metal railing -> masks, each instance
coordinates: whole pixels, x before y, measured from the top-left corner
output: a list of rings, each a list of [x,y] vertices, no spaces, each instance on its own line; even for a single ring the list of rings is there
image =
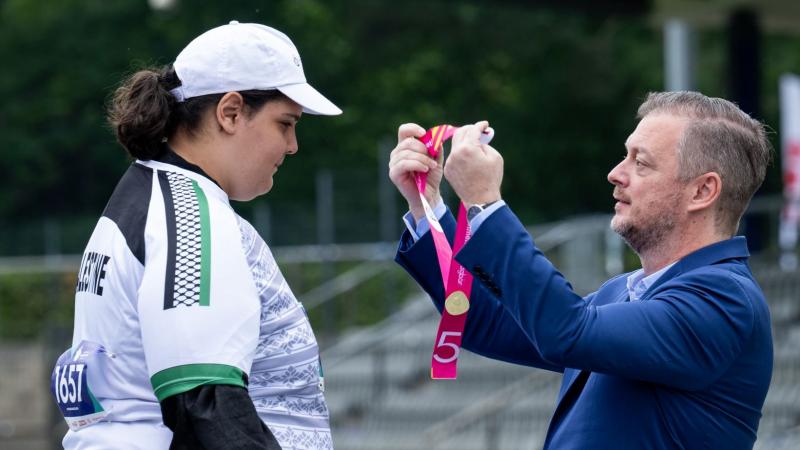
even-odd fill
[[[491,396],[487,397],[458,413],[446,419],[431,426],[424,431],[424,438],[431,448],[436,448],[448,440],[451,436],[459,434],[463,430],[475,425],[484,426],[485,450],[494,450],[499,448],[498,437],[499,433],[498,422],[500,412],[507,410],[510,404],[522,397],[529,396],[531,392],[558,387],[553,378],[543,376],[537,371],[532,371],[532,373],[522,378]]]
[[[361,262],[297,296],[309,310],[314,310],[329,304],[335,299],[397,268],[390,262],[396,250],[396,241],[341,245],[337,244],[275,247],[271,250],[280,264]],[[538,247],[559,263],[568,279],[574,280],[571,272],[580,271],[587,263],[597,271],[596,278],[622,272],[625,249],[618,237],[608,231],[609,215],[592,215],[530,228]],[[433,310],[428,303],[422,308],[402,310],[384,321],[382,325],[354,332],[351,337],[358,345],[334,345],[323,352],[333,356],[326,358],[326,368],[340,366],[356,355],[370,354],[372,359],[372,381],[368,389],[373,400],[381,399],[387,391],[387,350],[384,345],[390,337],[397,335],[404,323],[413,322],[430,316]],[[517,399],[537,385],[534,376],[523,378],[493,396],[489,396],[458,414],[448,418],[446,422],[434,424],[427,429],[425,435],[432,445],[438,446],[447,441],[442,436],[442,431],[478,426],[484,426],[487,449],[496,447],[497,441],[499,414]],[[66,272],[76,272],[81,258],[77,255],[46,255],[42,256],[0,258],[0,274]],[[780,202],[773,197],[754,202],[748,213],[776,217]],[[581,256],[598,250],[602,253],[601,264]],[[589,246],[579,237],[591,237],[596,243]],[[582,287],[580,283],[573,283],[577,290]],[[421,366],[415,370],[425,372],[426,368]]]

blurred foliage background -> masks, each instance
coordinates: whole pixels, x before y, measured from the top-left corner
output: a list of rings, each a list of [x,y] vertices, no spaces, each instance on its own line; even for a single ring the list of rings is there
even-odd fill
[[[0,345],[7,374],[0,398],[0,448],[59,448],[65,426],[42,387],[58,354],[69,345],[72,333],[73,299],[78,259],[114,187],[131,161],[105,122],[105,106],[120,80],[141,68],[170,64],[191,38],[231,20],[268,24],[288,34],[299,49],[308,81],[345,111],[338,117],[304,116],[298,127],[299,153],[286,160],[269,195],[233,207],[256,227],[275,253],[303,255],[296,245],[388,242],[399,236],[406,205],[388,182],[386,163],[400,124],[413,121],[425,127],[446,123],[457,125],[488,119],[497,132],[493,144],[505,158],[504,198],[526,225],[538,225],[579,215],[612,212],[613,201],[606,173],[624,156],[624,141],[636,125],[636,109],[650,91],[664,90],[664,21],[670,17],[682,17],[693,28],[695,88],[706,94],[736,100],[735,78],[741,71],[754,76],[758,102],[753,114],[773,129],[770,138],[778,151],[759,195],[777,194],[781,191],[778,80],[786,72],[800,73],[800,4],[795,0],[406,0],[0,0]],[[363,278],[356,287],[309,307],[309,316],[322,348],[332,348],[343,331],[373,323],[395,311],[419,288],[390,260],[390,252],[354,259],[277,258],[294,293],[306,303],[336,281],[365,268],[379,274]],[[764,24],[754,45],[758,51],[756,63],[746,66],[731,45],[732,12],[739,8],[757,12],[756,20]],[[572,241],[547,255],[562,269],[583,255],[574,248],[582,245],[599,257],[582,263],[603,270],[599,245],[588,239]],[[775,235],[777,213],[771,209],[745,226],[752,248],[772,246],[758,233]],[[638,265],[638,258],[628,251],[619,265],[630,270]],[[767,412],[794,420],[794,407]],[[445,198],[452,208],[457,200],[445,189]],[[35,412],[19,415],[21,403]],[[37,440],[51,443],[40,447],[29,443]],[[783,372],[797,374],[796,364]],[[173,3],[163,10],[153,4]]]
[[[194,36],[230,20],[265,23],[286,32],[299,48],[308,80],[346,112],[337,118],[305,116],[298,127],[300,151],[282,167],[273,190],[265,197],[234,206],[245,218],[253,219],[260,206],[269,205],[270,224],[266,239],[271,246],[318,243],[315,176],[323,170],[333,174],[335,242],[369,242],[387,238],[380,225],[380,184],[386,182],[385,157],[394,144],[399,123],[415,122],[427,127],[441,123],[462,124],[488,118],[497,132],[493,145],[505,156],[504,197],[525,223],[535,224],[579,214],[612,211],[611,187],[605,175],[624,154],[624,141],[635,126],[635,111],[648,92],[664,89],[662,24],[640,11],[652,2],[636,1],[610,12],[591,7],[590,2],[545,2],[321,0],[232,1],[177,0],[171,9],[155,10],[147,0],[0,0],[0,203],[0,256],[80,253],[113,188],[130,161],[105,122],[105,104],[123,77],[142,67],[168,64]],[[778,125],[777,79],[783,72],[800,71],[800,37],[772,30],[761,38],[760,118],[776,130]],[[725,27],[700,27],[695,31],[697,89],[711,96],[727,96],[730,74]],[[47,282],[33,278],[6,276],[0,283],[0,307],[29,303],[31,315],[46,315],[45,298],[69,298],[74,275]],[[780,190],[779,151],[761,192],[774,194]],[[398,194],[392,193],[397,233],[405,206]],[[6,324],[4,334],[25,335],[26,326]],[[54,294],[53,284],[64,288]]]
[[[181,0],[169,11],[155,11],[143,0],[7,0],[0,3],[0,96],[0,153],[0,222],[7,225],[51,217],[70,219],[98,215],[128,161],[104,122],[104,105],[117,83],[127,74],[143,66],[168,64],[188,41],[206,29],[234,20],[266,23],[287,32],[299,47],[309,81],[343,108],[346,114],[335,118],[306,117],[300,125],[300,153],[283,168],[267,201],[292,202],[314,197],[312,173],[319,168],[367,172],[375,179],[377,142],[394,138],[398,124],[412,121],[428,126],[440,123],[460,124],[488,118],[497,131],[495,145],[505,157],[507,170],[503,194],[526,222],[539,222],[578,213],[610,210],[610,187],[605,180],[606,173],[623,152],[623,141],[633,128],[636,108],[648,91],[663,89],[661,29],[639,15],[615,15],[532,7],[525,2],[410,1],[406,2],[293,0],[211,2],[200,0]],[[780,73],[800,67],[800,40],[772,35],[766,39],[763,84],[764,119],[774,127],[777,122],[777,78]],[[724,30],[699,30],[697,56],[698,89],[710,95],[725,96],[726,75]],[[777,190],[776,177],[770,178],[765,189]]]

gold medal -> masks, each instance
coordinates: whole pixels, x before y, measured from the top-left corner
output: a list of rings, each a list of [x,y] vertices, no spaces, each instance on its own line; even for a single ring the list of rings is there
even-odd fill
[[[454,291],[449,295],[445,301],[445,308],[447,312],[451,315],[456,316],[463,314],[467,312],[469,308],[469,302],[465,294],[461,291]]]

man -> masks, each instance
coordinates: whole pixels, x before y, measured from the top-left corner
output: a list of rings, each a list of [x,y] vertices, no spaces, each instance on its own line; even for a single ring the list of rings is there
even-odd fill
[[[640,257],[642,269],[609,280],[593,293],[582,299],[544,256],[500,196],[504,162],[496,150],[478,141],[487,121],[464,127],[456,133],[446,165],[431,160],[416,138],[424,131],[414,124],[402,125],[390,163],[390,177],[410,204],[409,231],[402,236],[396,259],[432,297],[441,312],[444,292],[427,223],[413,181],[413,171],[428,172],[427,196],[451,240],[456,222],[441,202],[438,186],[443,174],[464,204],[479,212],[470,222],[473,234],[455,259],[476,276],[462,342],[463,347],[492,358],[562,372],[564,376],[544,445],[545,449],[752,449],[772,372],[772,347],[769,312],[762,292],[750,272],[745,237],[733,237],[751,197],[763,181],[771,150],[762,125],[727,101],[691,92],[651,93],[639,109],[640,123],[626,141],[626,156],[608,175],[616,205],[611,225]]]

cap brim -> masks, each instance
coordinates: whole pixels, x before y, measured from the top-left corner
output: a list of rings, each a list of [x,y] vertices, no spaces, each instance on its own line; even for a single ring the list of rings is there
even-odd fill
[[[326,98],[309,84],[305,83],[301,83],[277,87],[277,89],[303,107],[303,111],[310,114],[321,115],[339,115],[343,111]]]

